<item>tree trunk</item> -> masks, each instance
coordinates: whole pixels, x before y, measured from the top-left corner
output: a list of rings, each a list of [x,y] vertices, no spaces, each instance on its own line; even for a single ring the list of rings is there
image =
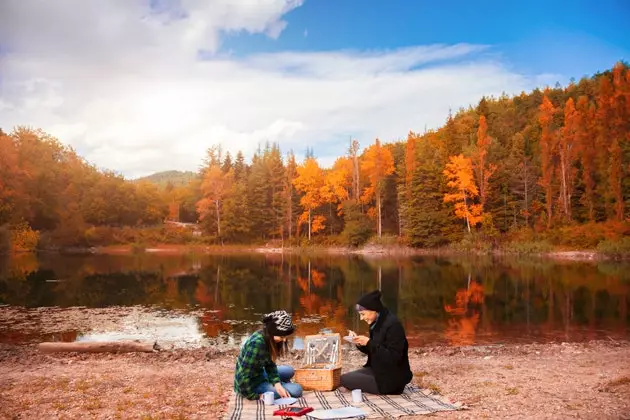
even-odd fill
[[[382,229],[381,220],[381,201],[380,192],[377,192],[377,197],[376,195],[377,201],[378,216],[377,233],[378,237],[381,238]]]
[[[563,205],[563,209],[566,217],[568,214],[567,200],[567,196],[566,167],[566,150],[561,153],[561,197]]]
[[[221,224],[220,217],[219,204],[219,200],[215,200],[216,211],[217,217],[217,230],[218,236],[221,241],[221,243],[223,242],[221,236]]]
[[[292,205],[293,205],[292,198],[292,188],[290,185],[288,188],[288,206],[287,204],[288,210],[288,236],[289,246],[290,246],[292,231],[292,214],[293,210]]]
[[[332,203],[333,202],[329,203],[329,217],[330,222],[329,223],[329,227],[330,235],[332,236],[333,233],[332,228]]]
[[[467,205],[466,195],[465,191],[462,191],[463,195],[466,214],[466,221],[468,232],[469,233],[471,233],[471,230],[469,220],[469,211]]]
[[[110,352],[114,353],[133,352],[146,352],[150,353],[157,350],[157,344],[151,344],[126,341],[128,342],[120,341],[122,342],[43,342],[38,345],[40,352],[48,353],[55,352],[89,352],[93,353],[98,352]]]
[[[309,242],[311,239],[311,211],[309,208],[309,213],[308,230],[308,236]]]
[[[524,164],[524,169],[525,173],[524,180],[524,188],[525,210],[525,215],[526,227],[529,227],[529,223],[528,190],[529,182],[527,161],[525,159]]]

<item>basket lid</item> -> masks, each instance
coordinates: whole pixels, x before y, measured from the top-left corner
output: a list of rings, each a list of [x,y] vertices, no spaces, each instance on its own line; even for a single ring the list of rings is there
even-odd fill
[[[341,366],[341,355],[340,334],[328,334],[310,335],[305,337],[305,352],[304,365],[311,365],[315,364],[327,368],[333,368]]]

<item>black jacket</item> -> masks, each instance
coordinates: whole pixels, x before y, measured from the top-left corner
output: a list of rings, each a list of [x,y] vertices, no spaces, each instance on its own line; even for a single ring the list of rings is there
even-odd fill
[[[356,346],[359,350],[368,355],[368,359],[364,367],[371,367],[377,383],[380,394],[400,394],[404,389],[405,385],[409,383],[413,376],[410,368],[408,356],[408,344],[403,326],[396,316],[385,308],[381,311],[374,328],[370,330],[370,340],[366,346]]]

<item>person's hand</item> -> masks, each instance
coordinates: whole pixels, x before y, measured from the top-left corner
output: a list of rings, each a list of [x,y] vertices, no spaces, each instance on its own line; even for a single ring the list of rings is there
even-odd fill
[[[274,387],[276,391],[280,396],[282,398],[286,398],[290,397],[289,393],[286,390],[279,381],[278,383],[275,384]]]
[[[357,335],[354,331],[350,330],[348,330],[348,336],[351,337],[356,337]]]
[[[363,336],[356,336],[356,334],[353,338],[353,343],[362,346],[366,346],[370,340],[369,337]]]

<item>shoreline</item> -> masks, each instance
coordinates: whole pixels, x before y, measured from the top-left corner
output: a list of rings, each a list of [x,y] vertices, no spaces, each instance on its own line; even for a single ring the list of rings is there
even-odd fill
[[[220,418],[226,407],[232,386],[236,350],[218,351],[211,347],[150,353],[99,354],[77,353],[42,354],[33,346],[0,345],[0,396],[3,401],[0,412],[10,418],[83,418],[88,414],[94,418],[196,418]],[[432,414],[436,417],[458,419],[493,418],[623,418],[630,408],[630,341],[599,340],[582,343],[517,344],[457,347],[411,347],[409,353],[415,384],[467,405],[467,410]],[[356,369],[364,363],[364,358],[358,351],[344,348],[342,359],[344,372]],[[294,353],[284,362],[299,367],[302,354]],[[404,419],[422,419],[426,416],[417,416]]]
[[[197,254],[206,255],[232,254],[293,255],[321,255],[350,256],[357,255],[367,258],[390,257],[399,258],[419,256],[496,256],[541,258],[562,261],[625,261],[630,260],[630,255],[626,255],[620,258],[615,258],[594,250],[559,250],[536,253],[514,253],[499,249],[485,252],[469,252],[446,248],[425,249],[402,246],[374,246],[370,245],[360,248],[343,247],[339,246],[277,247],[242,245],[210,245],[156,244],[139,249],[133,245],[114,245],[94,247],[38,250],[38,252],[45,253],[75,255],[128,255],[149,254],[172,255]]]

